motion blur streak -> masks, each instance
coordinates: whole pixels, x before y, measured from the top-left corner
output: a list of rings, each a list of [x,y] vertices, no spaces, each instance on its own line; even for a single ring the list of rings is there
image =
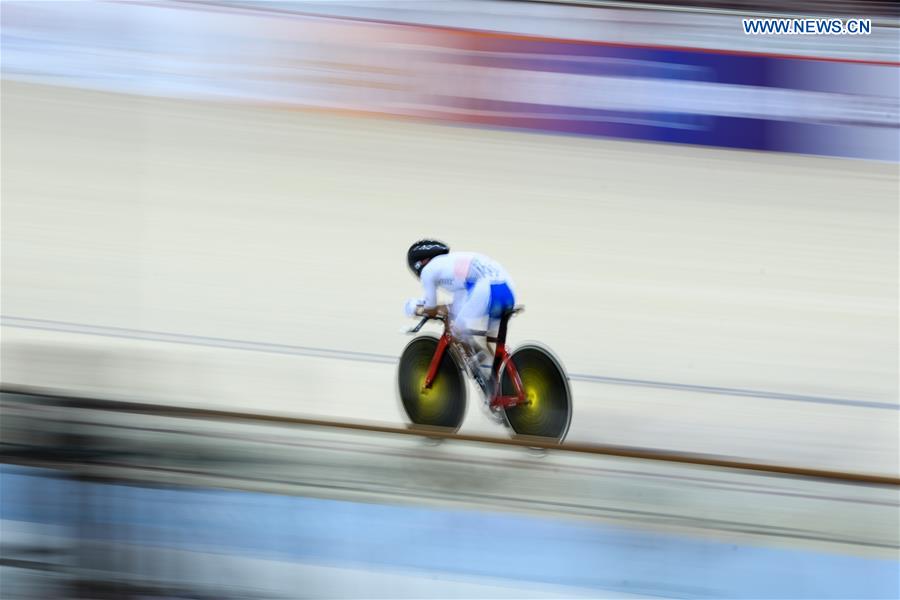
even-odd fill
[[[670,39],[644,47],[618,39],[572,40],[565,37],[531,36],[355,18],[322,18],[299,12],[231,8],[186,4],[107,4],[87,5],[9,3],[5,5],[5,71],[13,77],[109,91],[183,98],[343,110],[531,130],[898,161],[897,123],[900,118],[900,68],[897,36],[882,41],[879,36],[845,45],[874,52],[883,59],[817,56],[815,44],[796,44],[788,54],[720,51],[672,45]],[[714,29],[738,33],[737,23],[720,19]],[[556,8],[562,18],[578,22],[571,8]],[[678,34],[679,26],[662,24],[665,32]]]
[[[297,597],[297,585],[305,596],[496,597],[795,597],[799,598],[890,597],[897,592],[898,499],[896,486],[859,486],[697,467],[558,453],[536,460],[517,449],[457,443],[426,447],[414,437],[233,420],[209,422],[127,413],[127,405],[74,409],[42,397],[3,393],[5,458],[24,467],[0,469],[0,514],[13,542],[11,560],[28,561],[28,550],[40,541],[54,548],[43,564],[63,571],[67,555],[78,560],[67,581],[89,595],[110,589],[119,594],[147,594],[147,588],[204,597]],[[11,581],[25,587],[29,577],[20,574]],[[496,557],[516,557],[499,568]],[[53,464],[62,472],[37,468]]]
[[[46,331],[76,333],[88,335],[214,347],[259,352],[330,358],[344,360],[394,364],[398,358],[394,356],[344,350],[275,344],[265,342],[197,336],[165,332],[159,332],[100,326],[7,316],[0,316],[2,326]],[[569,373],[569,379],[604,384],[648,387],[725,395],[774,399],[789,401],[862,407],[889,410],[900,410],[900,405],[892,403],[780,393],[767,391],[695,385],[691,384],[620,378],[593,374]]]
[[[2,3],[2,310],[0,355],[4,390],[47,389],[63,401],[5,391],[0,400],[0,594],[3,598],[594,597],[896,598],[900,593],[900,490],[893,484],[868,485],[515,448],[456,439],[435,445],[416,436],[258,423],[234,416],[254,412],[334,420],[405,423],[397,399],[396,358],[407,340],[401,302],[420,291],[403,262],[409,242],[429,235],[497,259],[511,272],[526,313],[511,324],[511,345],[535,338],[554,348],[570,374],[575,407],[569,442],[636,447],[895,478],[900,474],[898,431],[898,229],[900,82],[896,31],[879,18],[870,36],[766,40],[741,34],[737,16],[487,2],[401,6],[394,3]],[[232,411],[221,420],[140,415],[120,407],[134,401]],[[484,416],[472,386],[463,434],[507,435]],[[77,407],[64,399],[82,396],[120,401],[119,408]]]
[[[404,342],[399,301],[417,291],[401,256],[408,241],[438,226],[459,248],[476,248],[500,259],[515,277],[528,314],[515,322],[513,344],[536,338],[554,347],[571,373],[897,404],[897,173],[894,165],[787,156],[722,154],[711,150],[484,131],[134,97],[7,82],[4,89],[4,152],[3,313],[25,318],[396,356]],[[239,407],[247,405],[333,418],[398,421],[393,365],[241,351],[3,327],[4,381],[58,387],[100,396]],[[841,470],[894,474],[898,469],[896,424],[879,410],[635,386],[609,387],[574,381],[575,412],[570,439],[713,453]],[[495,432],[475,409],[464,426],[469,431]]]

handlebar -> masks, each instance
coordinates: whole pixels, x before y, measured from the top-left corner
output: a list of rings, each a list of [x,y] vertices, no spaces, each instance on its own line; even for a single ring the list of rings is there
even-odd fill
[[[418,333],[425,324],[430,320],[438,320],[447,323],[448,316],[443,314],[438,314],[434,316],[419,315],[423,317],[416,326],[408,330],[407,333],[411,334]],[[518,305],[508,311],[504,317],[506,319],[524,311],[525,306]],[[472,332],[481,335],[486,335],[486,332]]]
[[[408,330],[407,332],[412,334],[419,332],[422,327],[430,320],[434,319],[435,320],[444,321],[447,319],[441,315],[437,315],[435,316],[423,316],[419,323],[415,327]]]

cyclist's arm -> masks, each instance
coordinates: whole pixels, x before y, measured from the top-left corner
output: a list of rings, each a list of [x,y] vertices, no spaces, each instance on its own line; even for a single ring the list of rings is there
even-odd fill
[[[421,274],[421,281],[424,293],[423,304],[421,311],[424,316],[433,317],[439,316],[446,317],[448,313],[448,306],[441,305],[437,305],[437,278],[439,274],[438,270],[426,265]]]
[[[424,304],[423,307],[425,311],[436,309],[437,303],[437,271],[433,268],[429,268],[430,265],[426,265],[421,274],[421,282],[424,294],[423,299]]]

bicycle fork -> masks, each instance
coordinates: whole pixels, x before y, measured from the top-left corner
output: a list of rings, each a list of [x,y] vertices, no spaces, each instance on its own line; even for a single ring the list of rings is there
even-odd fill
[[[431,388],[437,375],[441,359],[451,345],[456,348],[457,355],[461,358],[471,377],[476,380],[486,396],[488,393],[487,385],[489,382],[485,380],[480,368],[475,359],[461,344],[452,342],[449,340],[448,336],[443,336],[438,340],[438,345],[432,358],[422,386],[422,392]]]
[[[422,388],[423,392],[431,388],[435,379],[440,362],[449,344],[447,335],[445,334],[439,338],[438,344],[429,366]]]

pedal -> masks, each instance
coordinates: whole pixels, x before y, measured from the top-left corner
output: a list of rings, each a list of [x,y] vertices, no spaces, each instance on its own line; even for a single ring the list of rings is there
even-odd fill
[[[477,365],[471,365],[471,374],[484,395],[488,398],[492,397],[493,393],[490,378],[489,376],[486,377],[483,371]]]

